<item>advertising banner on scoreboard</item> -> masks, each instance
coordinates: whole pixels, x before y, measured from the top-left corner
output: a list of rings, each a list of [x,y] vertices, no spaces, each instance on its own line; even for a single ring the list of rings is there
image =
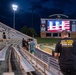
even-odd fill
[[[46,20],[41,20],[41,31],[46,31]]]
[[[76,32],[76,21],[70,21],[71,30],[72,32]]]

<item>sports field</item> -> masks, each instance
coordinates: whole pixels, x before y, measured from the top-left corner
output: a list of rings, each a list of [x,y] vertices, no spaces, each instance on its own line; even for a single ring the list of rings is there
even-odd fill
[[[62,38],[44,38],[36,37],[38,43],[41,45],[40,48],[45,51],[49,53],[52,53],[52,50],[55,50],[55,47],[56,43]],[[76,39],[75,37],[74,39]]]
[[[37,41],[40,45],[40,48],[46,52],[52,54],[52,49],[54,51],[55,50],[55,46],[58,40],[60,40],[60,38],[42,38],[36,37]]]
[[[37,41],[37,42],[41,44],[41,43],[44,44],[49,44],[58,43],[56,42],[62,38],[44,38],[36,37]]]
[[[48,45],[50,44],[41,44],[40,47],[41,49],[48,53],[52,54],[52,51],[56,50],[55,49],[55,45],[50,45],[52,44]]]

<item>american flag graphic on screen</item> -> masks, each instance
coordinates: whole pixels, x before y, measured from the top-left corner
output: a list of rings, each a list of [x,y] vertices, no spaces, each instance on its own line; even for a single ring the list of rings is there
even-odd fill
[[[53,32],[59,32],[63,30],[71,31],[70,30],[70,21],[66,20],[61,21],[63,20],[60,20],[56,21],[58,20],[55,21],[51,20],[53,21],[49,21],[48,30],[48,31]]]

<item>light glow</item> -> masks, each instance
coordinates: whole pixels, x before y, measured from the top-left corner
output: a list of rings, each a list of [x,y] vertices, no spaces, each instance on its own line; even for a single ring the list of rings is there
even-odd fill
[[[14,11],[16,11],[18,7],[17,5],[13,4],[12,7]]]

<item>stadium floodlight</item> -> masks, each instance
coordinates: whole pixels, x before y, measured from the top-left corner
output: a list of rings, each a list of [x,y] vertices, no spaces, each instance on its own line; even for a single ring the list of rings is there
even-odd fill
[[[13,27],[15,30],[15,11],[17,10],[18,6],[14,4],[13,3],[12,7],[14,11],[13,20]]]
[[[16,11],[18,7],[17,5],[13,4],[12,7],[14,11]]]

